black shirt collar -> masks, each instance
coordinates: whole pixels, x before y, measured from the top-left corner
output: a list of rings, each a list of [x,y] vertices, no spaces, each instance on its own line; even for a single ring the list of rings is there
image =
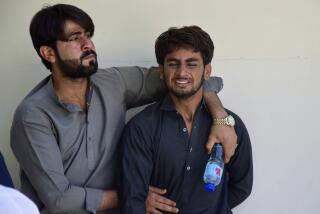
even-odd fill
[[[168,93],[163,99],[160,105],[160,109],[166,111],[176,111],[174,104],[170,96],[169,95]],[[199,109],[203,109],[209,113],[209,111],[207,107],[203,98],[202,97],[201,103]]]

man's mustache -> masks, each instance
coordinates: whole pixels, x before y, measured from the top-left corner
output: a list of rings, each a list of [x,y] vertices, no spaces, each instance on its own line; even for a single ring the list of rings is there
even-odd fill
[[[93,50],[88,50],[84,52],[83,52],[80,57],[80,61],[81,60],[86,57],[92,54],[96,57],[97,57],[97,55],[95,51]]]

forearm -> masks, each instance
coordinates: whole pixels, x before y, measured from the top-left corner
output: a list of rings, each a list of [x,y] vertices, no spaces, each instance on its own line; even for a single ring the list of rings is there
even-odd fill
[[[31,184],[23,188],[29,191],[36,191],[38,199],[41,200],[44,205],[44,209],[51,213],[55,212],[66,213],[73,212],[94,211],[98,208],[98,204],[101,200],[102,190],[76,185],[69,180],[65,175],[64,168],[62,163],[61,154],[55,137],[51,134],[50,130],[47,126],[39,124],[33,121],[18,121],[11,127],[11,144],[12,150],[16,157],[25,176]],[[41,114],[33,114],[35,119],[35,115],[39,117]]]
[[[205,102],[210,112],[210,113],[213,118],[223,118],[227,116],[227,113],[222,104],[219,98],[216,93],[210,90],[205,90],[204,92],[204,96]]]
[[[64,179],[55,178],[54,180],[48,180],[47,176],[39,171],[37,172],[29,166],[28,168],[27,177],[31,178],[32,187],[37,193],[39,200],[41,200],[44,205],[44,209],[51,213],[76,213],[86,211],[95,212],[97,209],[102,197],[102,190],[91,188],[73,185],[71,183]],[[50,178],[55,177],[49,173]],[[20,165],[25,169],[26,168],[24,165]],[[55,183],[49,182],[51,181]]]
[[[207,150],[210,154],[212,148],[215,143],[220,142],[223,144],[224,150],[224,160],[227,164],[234,153],[236,147],[236,143],[237,137],[234,128],[230,126],[220,125],[212,125],[210,134],[208,138],[208,142],[206,145]],[[221,102],[215,91],[212,87],[204,87],[204,98],[208,109],[213,119],[219,119],[226,118],[228,115]],[[222,78],[221,81],[219,90],[222,88]],[[216,80],[220,80],[217,77]],[[219,84],[213,84],[214,86]]]
[[[167,91],[165,86],[159,75],[159,71],[157,67],[152,67],[148,69],[142,67],[133,66],[129,67],[117,67],[116,69],[124,86],[125,94],[125,98],[124,102],[127,104],[127,108],[136,107],[150,103],[156,101],[160,99],[165,95]]]
[[[103,192],[101,202],[99,208],[96,210],[99,211],[110,209],[117,208],[118,206],[118,195],[116,191],[112,190],[108,190]]]
[[[50,193],[44,194],[46,187],[44,187],[40,190],[38,189],[36,190],[42,193],[38,195],[44,204],[47,211],[51,213],[65,213],[82,212],[86,210],[90,211],[94,211],[97,209],[96,202],[100,201],[100,199],[95,199],[95,204],[92,199],[88,198],[88,196],[93,194],[88,192],[92,191],[85,188],[77,186],[70,186],[63,192],[61,192],[57,189],[49,188],[51,189]]]
[[[223,82],[222,78],[218,77],[210,77],[208,80],[204,81],[203,85],[204,93],[204,98],[207,106],[213,118],[222,118],[227,116],[227,113],[224,108],[218,96],[217,97],[217,93],[221,91],[223,87]]]
[[[167,93],[167,89],[164,83],[160,78],[159,69],[158,67],[152,67],[148,69],[141,67],[134,66],[130,67],[117,67],[116,69],[119,73],[124,84],[126,92],[126,99],[125,101],[128,107],[135,107],[147,104],[158,100],[162,98]],[[222,90],[223,84],[222,78],[218,77],[210,77],[209,80],[204,81],[204,91],[206,92],[208,91],[217,93]],[[220,104],[214,107],[220,107],[218,110],[222,108],[221,102],[216,104]],[[216,99],[220,102],[219,97],[218,99],[216,95],[215,101]]]

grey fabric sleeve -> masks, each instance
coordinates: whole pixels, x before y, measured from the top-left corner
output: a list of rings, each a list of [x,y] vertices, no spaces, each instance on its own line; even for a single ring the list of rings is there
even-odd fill
[[[215,77],[210,77],[209,80],[204,81],[203,85],[204,91],[212,91],[216,93],[220,92],[222,90],[223,86],[223,79],[221,77],[217,77],[213,76]]]
[[[152,67],[148,69],[141,67],[117,67],[116,69],[118,70],[125,87],[125,102],[128,108],[135,107],[143,105],[148,104],[157,100],[158,100],[166,94],[166,90],[165,86],[159,76],[158,67]]]
[[[151,103],[158,100],[164,96],[167,91],[165,86],[163,82],[159,76],[159,71],[158,67],[152,67],[148,69],[141,67],[117,67],[116,69],[118,70],[122,80],[124,82],[126,94],[125,102],[126,102],[128,108],[135,107]],[[223,84],[222,78],[218,77],[210,77],[210,79],[204,82],[204,90],[210,90],[217,93],[222,89]]]
[[[98,207],[100,206],[101,202],[103,196],[102,195],[103,191],[96,189],[86,187],[85,189],[86,191],[86,210],[90,211],[91,212],[95,213]]]
[[[20,110],[21,111],[17,111],[15,117],[11,130],[11,147],[22,169],[26,174],[42,202],[49,212],[80,212],[89,209],[92,211],[96,210],[102,198],[102,190],[92,189],[74,185],[69,182],[65,175],[58,143],[55,138],[51,129],[50,119],[39,109],[30,109]]]

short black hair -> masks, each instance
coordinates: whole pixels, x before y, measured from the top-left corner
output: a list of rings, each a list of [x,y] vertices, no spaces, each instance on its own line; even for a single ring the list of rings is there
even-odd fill
[[[213,42],[208,33],[207,33],[197,26],[183,26],[185,27],[178,28],[174,27],[170,28],[158,37],[155,43],[155,52],[157,61],[159,65],[163,65],[166,55],[172,52],[177,49],[182,48],[192,49],[196,52],[200,52],[204,63],[204,65],[209,64],[213,58],[214,46]]]
[[[29,29],[33,45],[38,54],[41,58],[43,63],[47,69],[51,70],[51,64],[41,56],[40,51],[40,46],[48,46],[56,50],[56,40],[65,40],[64,30],[64,26],[67,21],[72,21],[80,25],[86,32],[90,32],[91,36],[93,36],[94,30],[94,25],[92,20],[89,15],[82,10],[74,6],[65,4],[55,4],[57,5],[43,7],[42,9],[35,14],[31,21]]]

